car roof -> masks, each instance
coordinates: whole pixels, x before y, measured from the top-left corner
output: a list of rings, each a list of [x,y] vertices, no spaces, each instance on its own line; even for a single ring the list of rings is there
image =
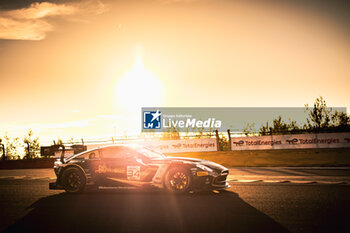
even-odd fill
[[[72,155],[72,156],[64,159],[69,160],[70,160],[75,158],[83,154],[87,153],[100,149],[106,148],[121,147],[130,147],[130,145],[120,144],[110,144],[112,145],[108,145],[98,146],[94,148],[81,152],[77,154]]]
[[[127,147],[133,149],[133,147],[143,148],[151,150],[152,149],[136,144],[110,144],[108,145],[98,146],[96,147],[82,152],[71,156],[72,157],[64,158],[68,161],[77,157],[83,154],[91,152],[97,150],[106,148],[121,147]]]

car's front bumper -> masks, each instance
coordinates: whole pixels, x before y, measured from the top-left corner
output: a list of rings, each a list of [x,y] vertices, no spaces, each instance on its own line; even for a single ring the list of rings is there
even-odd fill
[[[216,176],[210,176],[194,177],[193,181],[193,186],[192,186],[194,190],[218,190],[227,189],[231,187],[227,180],[228,173],[223,173],[225,174],[214,175]]]
[[[214,190],[218,190],[227,189],[231,187],[227,181],[224,185],[211,185],[211,188]]]

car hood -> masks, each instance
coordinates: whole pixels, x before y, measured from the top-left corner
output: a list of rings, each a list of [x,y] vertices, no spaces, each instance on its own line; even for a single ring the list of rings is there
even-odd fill
[[[163,159],[163,161],[168,162],[184,162],[196,164],[197,163],[208,167],[214,170],[220,171],[224,170],[228,170],[227,168],[219,164],[209,161],[200,159],[183,157],[167,157]]]

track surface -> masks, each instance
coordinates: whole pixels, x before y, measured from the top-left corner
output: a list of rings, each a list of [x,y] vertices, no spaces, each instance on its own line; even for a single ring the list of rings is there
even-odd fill
[[[75,195],[68,195],[64,192],[48,190],[48,183],[54,178],[51,169],[23,170],[0,170],[0,231],[11,232],[143,232],[350,232],[350,226],[347,221],[350,215],[350,200],[349,169],[305,168],[292,169],[288,168],[236,168],[230,170],[231,187],[228,191],[219,193],[206,193],[175,196],[166,194],[157,190],[136,191],[110,190],[103,190]]]

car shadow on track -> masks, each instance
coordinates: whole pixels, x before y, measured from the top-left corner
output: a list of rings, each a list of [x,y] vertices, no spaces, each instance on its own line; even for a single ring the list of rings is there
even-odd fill
[[[58,232],[62,233],[73,232],[141,232],[145,233],[152,232],[172,232],[176,233],[185,232],[198,232],[202,233],[209,232],[288,232],[284,227],[242,200],[235,192],[224,191],[219,194],[209,193],[182,195],[173,195],[157,191],[146,192],[122,191],[102,191],[71,195],[64,193],[46,197],[39,200],[31,206],[32,210],[24,217],[8,228],[5,232]]]

